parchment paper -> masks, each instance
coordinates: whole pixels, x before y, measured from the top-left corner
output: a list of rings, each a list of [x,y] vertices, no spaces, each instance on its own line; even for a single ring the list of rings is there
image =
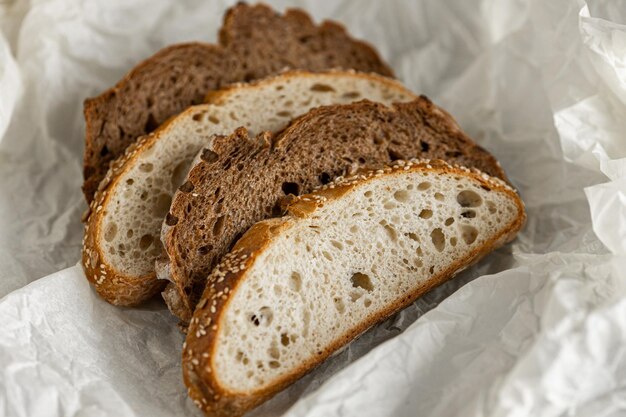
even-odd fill
[[[316,19],[332,18],[343,22],[354,35],[375,44],[410,89],[427,95],[452,113],[471,136],[497,156],[528,206],[528,224],[516,240],[370,332],[250,415],[263,416],[626,416],[626,38],[626,0],[392,0],[388,1],[271,1],[278,10],[290,5],[305,7]],[[180,367],[181,335],[165,306],[157,301],[138,309],[117,309],[100,300],[84,279],[78,261],[82,230],[79,219],[85,207],[80,190],[83,138],[82,101],[115,83],[131,66],[167,44],[190,40],[213,41],[228,1],[158,1],[0,0],[0,298],[0,382],[0,416],[167,416],[200,415],[185,394]]]

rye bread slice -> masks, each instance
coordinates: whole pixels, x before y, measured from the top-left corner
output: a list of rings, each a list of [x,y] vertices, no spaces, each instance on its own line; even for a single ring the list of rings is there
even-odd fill
[[[410,101],[417,97],[394,80],[373,74],[364,74],[351,71],[333,71],[314,73],[299,71],[290,72],[251,83],[237,84],[211,93],[205,104],[190,107],[164,124],[151,134],[143,137],[128,148],[124,156],[114,161],[99,188],[90,206],[90,212],[86,221],[82,263],[86,278],[93,284],[99,295],[112,304],[127,306],[138,305],[162,290],[166,282],[156,279],[155,260],[162,251],[159,237],[164,216],[168,212],[173,193],[182,183],[192,159],[204,146],[209,146],[214,134],[229,134],[241,125],[255,132],[279,130],[288,124],[292,118],[320,105],[348,103],[364,98],[385,103]]]
[[[213,272],[190,325],[183,352],[183,375],[191,397],[207,416],[237,416],[268,399],[303,375],[373,325],[412,303],[417,297],[449,279],[496,248],[513,239],[525,222],[524,206],[518,195],[505,183],[474,170],[451,166],[440,161],[398,162],[397,166],[339,181],[298,199],[288,207],[288,216],[263,221],[252,226]]]
[[[423,158],[441,159],[480,170],[505,180],[505,175],[496,159],[464,134],[452,117],[423,96],[411,102],[395,104],[391,107],[367,101],[347,105],[320,107],[293,121],[289,127],[275,135],[264,133],[252,138],[245,129],[239,129],[229,137],[215,137],[211,150],[207,149],[199,163],[191,169],[185,182],[174,195],[171,207],[163,225],[161,237],[167,257],[157,263],[157,276],[171,280],[163,294],[171,312],[187,323],[206,285],[206,280],[212,269],[242,233],[257,221],[281,214],[280,201],[291,194],[298,195],[364,166],[386,164],[398,159]]]
[[[124,150],[139,137],[151,132],[166,120],[191,105],[201,103],[208,92],[232,83],[264,78],[288,68],[314,71],[341,68],[392,76],[392,71],[369,45],[351,38],[340,24],[326,21],[319,25],[314,24],[308,14],[300,10],[290,9],[282,16],[263,4],[251,6],[241,3],[226,12],[217,45],[194,43],[176,45],[163,49],[134,68],[114,87],[96,97],[85,101],[86,141],[84,159],[84,178],[83,191],[88,202],[92,199],[100,181],[106,173],[110,162],[123,154]]]

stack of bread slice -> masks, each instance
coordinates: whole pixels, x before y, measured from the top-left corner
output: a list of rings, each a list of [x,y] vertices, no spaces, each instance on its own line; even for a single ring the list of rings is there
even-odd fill
[[[414,301],[419,296],[514,237],[525,221],[524,207],[495,158],[469,138],[447,112],[390,78],[392,72],[371,47],[349,37],[339,24],[326,22],[317,27],[302,10],[277,14],[266,6],[238,4],[227,12],[218,45],[190,44],[166,48],[131,71],[116,87],[86,102],[85,194],[91,205],[85,219],[82,262],[86,277],[105,300],[115,305],[136,306],[161,293],[171,312],[179,318],[188,335],[183,354],[184,379],[196,404],[208,415],[238,415],[263,402],[371,326]]]

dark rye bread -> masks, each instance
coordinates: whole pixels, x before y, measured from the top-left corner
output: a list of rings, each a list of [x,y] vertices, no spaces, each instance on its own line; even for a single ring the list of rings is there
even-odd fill
[[[255,138],[248,137],[246,129],[240,129],[228,137],[215,137],[212,149],[204,152],[202,159],[189,173],[186,181],[175,194],[162,230],[162,240],[169,261],[157,262],[157,275],[171,281],[163,294],[170,310],[184,322],[188,322],[205,286],[207,276],[240,235],[256,222],[280,214],[280,203],[287,195],[304,193],[365,166],[377,166],[401,159],[419,158],[438,159],[480,170],[490,175],[506,180],[505,174],[493,156],[477,145],[462,132],[452,117],[423,96],[413,102],[395,104],[390,108],[378,103],[363,101],[348,105],[320,107],[294,120],[289,127],[273,136],[269,133],[264,133]]]
[[[123,154],[124,150],[138,138],[153,131],[167,119],[191,105],[201,103],[208,92],[232,83],[264,78],[288,68],[318,71],[336,68],[353,69],[363,72],[371,72],[393,77],[392,71],[369,45],[352,39],[338,23],[326,21],[316,26],[304,11],[292,9],[281,15],[265,5],[237,4],[226,13],[217,45],[198,43],[180,44],[163,49],[137,66],[114,87],[97,97],[86,100],[84,106],[86,125],[86,144],[84,158],[84,178],[83,193],[90,202],[111,161]]]

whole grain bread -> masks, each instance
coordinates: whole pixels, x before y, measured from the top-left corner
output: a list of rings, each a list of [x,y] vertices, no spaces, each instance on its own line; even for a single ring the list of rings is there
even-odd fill
[[[475,170],[449,165],[441,161],[398,161],[395,166],[338,181],[297,199],[288,208],[288,216],[263,221],[250,228],[213,272],[191,321],[183,352],[183,374],[191,397],[207,416],[238,416],[277,393],[373,325],[405,307],[430,289],[444,282],[494,249],[513,239],[524,223],[525,215],[522,200],[506,183]]]
[[[333,71],[314,73],[299,71],[292,71],[251,83],[237,84],[211,93],[205,104],[192,106],[128,148],[124,156],[113,162],[109,171],[99,186],[86,221],[82,263],[86,278],[94,285],[99,295],[112,304],[128,306],[138,305],[162,290],[166,282],[155,279],[155,258],[163,252],[159,237],[164,216],[168,212],[173,193],[182,183],[192,159],[202,147],[209,146],[214,134],[230,134],[241,125],[255,132],[280,130],[293,118],[319,105],[348,103],[364,98],[385,103],[410,101],[417,97],[393,79],[371,74],[357,73],[353,71]]]
[[[251,6],[241,3],[227,10],[217,45],[194,43],[176,45],[163,49],[134,68],[115,86],[98,96],[85,101],[86,141],[84,157],[84,182],[83,191],[88,202],[92,199],[100,181],[106,173],[110,162],[123,154],[124,150],[139,137],[151,132],[166,120],[191,105],[201,103],[207,92],[235,82],[249,81],[277,73],[286,68],[317,71],[335,68],[353,69],[364,72],[372,72],[392,77],[392,71],[369,45],[351,38],[340,24],[328,21],[316,26],[307,14],[301,10],[291,9],[281,15],[262,4]]]
[[[157,263],[157,276],[171,280],[163,294],[171,311],[184,322],[188,322],[205,286],[207,276],[240,235],[255,222],[281,214],[280,201],[289,195],[298,195],[364,166],[386,164],[398,159],[423,158],[438,158],[481,170],[493,176],[505,179],[505,175],[495,158],[464,134],[452,117],[423,96],[411,102],[395,104],[391,107],[367,101],[339,106],[320,107],[293,121],[289,127],[275,135],[264,133],[252,138],[245,129],[239,129],[229,137],[215,137],[211,149],[206,149],[199,164],[192,168],[185,182],[175,194],[163,226],[161,237],[167,257]]]

